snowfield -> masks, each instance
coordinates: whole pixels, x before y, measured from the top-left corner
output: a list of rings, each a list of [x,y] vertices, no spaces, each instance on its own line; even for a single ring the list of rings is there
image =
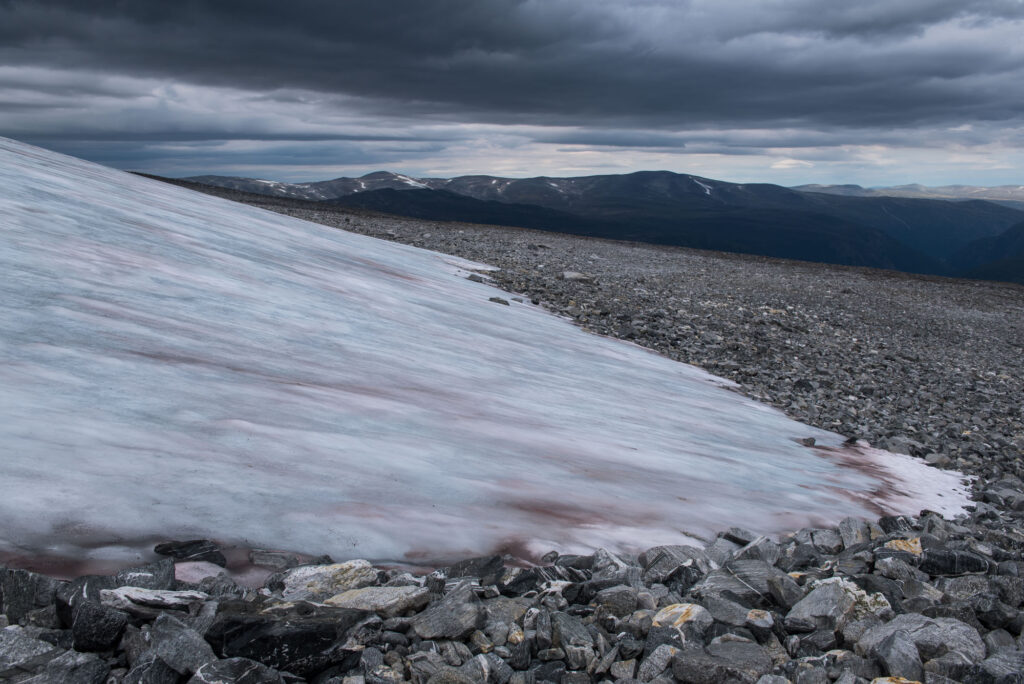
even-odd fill
[[[315,225],[192,192],[0,138],[0,552],[131,562],[158,540],[207,537],[242,545],[382,561],[431,562],[508,548],[523,553],[549,550],[633,549],[705,535],[733,524],[768,533],[882,512],[957,511],[968,501],[959,476],[901,455],[842,445],[842,437],[799,424],[728,389],[728,382],[622,342],[590,335],[530,304],[501,305],[488,298],[509,295],[465,277],[483,265]]]

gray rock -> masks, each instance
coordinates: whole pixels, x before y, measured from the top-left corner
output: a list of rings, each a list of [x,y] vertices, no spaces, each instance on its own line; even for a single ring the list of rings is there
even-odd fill
[[[61,583],[44,575],[24,570],[0,567],[0,596],[2,600],[3,613],[8,618],[11,624],[16,624],[31,611],[49,606],[54,603],[56,591]]]
[[[925,582],[930,578],[927,574],[911,566],[901,559],[893,557],[880,558],[875,564],[876,571],[884,577],[891,579],[904,581],[907,580],[915,580],[921,582]]]
[[[980,669],[995,682],[1017,683],[1024,680],[1024,652],[1013,650],[1002,650],[980,662]]]
[[[342,563],[325,565],[311,565],[301,566],[287,570],[281,577],[284,598],[291,601],[305,600],[319,601],[352,589],[356,589],[376,584],[378,580],[378,572],[367,560],[357,559]]]
[[[844,545],[842,538],[836,531],[829,529],[818,529],[813,532],[811,536],[812,544],[817,551],[832,555],[838,554],[843,549]]]
[[[91,601],[84,600],[78,602],[74,610],[72,630],[74,648],[78,651],[105,651],[113,648],[119,641],[128,621],[128,615],[121,611],[109,608]]]
[[[862,655],[868,654],[887,637],[898,630],[906,631],[918,649],[921,658],[926,661],[940,656],[950,651],[958,651],[975,663],[980,662],[985,656],[985,646],[976,629],[958,620],[950,618],[930,618],[917,614],[910,613],[897,616],[890,621],[870,629],[863,634],[856,645],[856,651]]]
[[[704,549],[706,556],[717,565],[720,566],[733,559],[734,556],[743,546],[722,537],[718,537]]]
[[[705,574],[712,569],[710,560],[703,550],[696,547],[678,545],[676,546],[659,546],[648,549],[639,556],[639,561],[644,570],[643,580],[647,583],[661,583],[683,566],[692,567],[701,575]]]
[[[0,631],[0,678],[10,677],[19,674],[34,672],[51,660],[60,655],[62,651],[54,645],[30,636],[21,626],[9,626]]]
[[[177,684],[180,678],[179,674],[158,658],[153,657],[133,666],[123,679],[122,684]]]
[[[862,520],[856,518],[848,517],[842,520],[838,526],[838,532],[845,548],[849,548],[858,544],[870,541],[870,533],[868,525]]]
[[[747,621],[747,617],[750,610],[744,606],[719,596],[708,596],[703,601],[703,605],[717,622],[734,627],[744,627]]]
[[[734,553],[735,560],[761,560],[772,566],[778,561],[781,555],[781,547],[776,543],[765,536],[759,536]]]
[[[226,559],[217,544],[209,540],[188,540],[186,541],[171,541],[158,544],[154,547],[154,552],[158,554],[168,556],[181,561],[203,561],[213,563],[222,567],[226,567]]]
[[[681,635],[684,642],[694,642],[701,643],[705,635],[714,623],[714,619],[708,610],[698,604],[684,603],[682,604],[672,604],[661,609],[652,619],[652,628],[673,628]]]
[[[110,665],[93,653],[86,654],[73,651],[69,651],[49,662],[38,676],[27,680],[25,684],[104,684],[110,671]]]
[[[153,619],[164,610],[172,610],[187,611],[198,606],[209,599],[209,595],[203,592],[189,590],[185,591],[156,590],[134,587],[121,587],[114,589],[104,589],[100,591],[102,605],[109,608],[124,611],[135,616]]]
[[[116,586],[129,586],[157,590],[170,590],[175,588],[175,562],[168,557],[145,565],[125,569],[118,572],[115,577]]]
[[[553,645],[557,647],[576,646],[593,647],[593,638],[579,617],[560,612],[551,613]]]
[[[726,681],[732,681],[752,684],[772,669],[772,663],[765,651],[757,644],[750,642],[725,642],[711,645],[704,649],[685,649],[678,652],[673,659],[672,672],[677,680],[686,684],[715,684]]]
[[[252,549],[249,553],[249,562],[256,566],[278,571],[284,571],[299,565],[298,558],[293,554],[266,550]]]
[[[150,628],[150,638],[155,655],[172,669],[182,675],[193,674],[204,664],[217,660],[213,650],[200,634],[178,619],[166,614],[161,614]]]
[[[811,632],[817,630],[829,630],[834,632],[841,628],[841,624],[849,619],[860,619],[869,614],[876,615],[884,619],[892,615],[892,608],[882,594],[868,594],[851,582],[841,578],[831,578],[817,582],[813,590],[789,611],[785,620],[786,629],[791,632]]]
[[[343,592],[325,600],[325,604],[337,607],[368,611],[376,613],[384,617],[393,617],[401,615],[411,610],[418,610],[424,607],[429,601],[430,592],[424,587],[410,586],[395,586],[391,587],[366,587]]]
[[[642,682],[649,682],[669,668],[676,653],[678,653],[679,649],[670,645],[665,644],[658,647],[652,652],[642,661],[635,677]]]
[[[769,592],[773,602],[778,606],[788,611],[805,597],[805,592],[792,578],[787,575],[783,574],[774,577],[770,577],[767,583]]]
[[[767,599],[769,595],[768,579],[786,575],[780,570],[760,560],[734,560],[726,563],[722,568],[712,571],[691,590],[696,596],[703,597],[729,592],[738,600],[752,606]]]
[[[618,680],[633,679],[639,663],[634,659],[615,662],[610,666],[609,673],[614,679]]]
[[[881,662],[885,671],[889,676],[900,677],[914,681],[920,681],[923,677],[922,663],[916,646],[907,632],[903,630],[895,630],[872,648],[871,654]]]
[[[592,603],[602,607],[607,613],[621,618],[629,615],[638,607],[638,589],[624,585],[620,585],[601,590],[596,594]]]
[[[471,586],[468,582],[461,585],[442,599],[414,617],[411,621],[411,628],[421,639],[461,639],[484,626],[485,614],[481,603],[473,591]]]
[[[284,684],[285,680],[278,671],[270,669],[255,660],[242,657],[234,657],[210,662],[202,667],[189,679],[187,684]]]

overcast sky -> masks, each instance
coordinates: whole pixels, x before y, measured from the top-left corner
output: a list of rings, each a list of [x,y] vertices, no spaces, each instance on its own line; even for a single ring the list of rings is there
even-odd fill
[[[385,169],[423,176],[472,174],[565,176],[664,169],[741,182],[900,184],[1024,184],[1024,0],[435,0],[0,0],[0,134],[122,168],[176,176],[212,173],[289,180],[317,180]]]

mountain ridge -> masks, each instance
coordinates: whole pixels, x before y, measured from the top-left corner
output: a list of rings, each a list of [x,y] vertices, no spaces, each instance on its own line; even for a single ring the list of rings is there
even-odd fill
[[[969,275],[960,265],[959,252],[978,240],[995,238],[1024,219],[1024,211],[986,200],[968,198],[961,201],[928,198],[875,195],[860,186],[844,186],[841,192],[806,191],[767,183],[735,183],[666,171],[641,171],[628,174],[569,177],[506,178],[482,175],[462,176],[450,179],[417,178],[380,170],[357,178],[341,178],[311,183],[290,184],[242,178],[202,176],[184,180],[271,196],[316,201],[425,219],[519,226],[592,236],[941,275]]]

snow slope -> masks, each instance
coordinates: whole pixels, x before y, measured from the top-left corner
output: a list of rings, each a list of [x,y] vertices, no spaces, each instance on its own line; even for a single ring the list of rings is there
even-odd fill
[[[489,302],[499,291],[464,278],[476,264],[264,212],[0,138],[0,552],[114,560],[134,560],[157,539],[210,537],[233,543],[379,560],[444,560],[504,547],[523,549],[639,548],[736,524],[766,533],[878,511],[958,510],[966,499],[956,477],[905,457],[863,448],[841,448],[842,438],[808,427],[726,389],[727,382],[629,344],[588,334],[533,306]],[[826,448],[807,448],[796,441],[809,436]]]

